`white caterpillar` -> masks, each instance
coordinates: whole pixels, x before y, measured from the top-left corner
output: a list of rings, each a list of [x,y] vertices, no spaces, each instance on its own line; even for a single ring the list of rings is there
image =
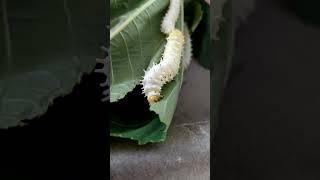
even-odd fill
[[[167,39],[167,43],[161,60],[159,64],[153,65],[149,70],[145,72],[145,75],[141,83],[143,86],[143,92],[147,97],[148,102],[151,104],[156,102],[160,100],[161,96],[160,94],[162,86],[167,83],[171,81],[178,73],[181,61],[183,51],[184,43],[184,38],[183,34],[180,30],[174,29],[170,33]]]
[[[180,4],[181,6],[180,0],[170,0],[170,3],[169,8],[164,18],[163,19],[161,26],[161,31],[166,34],[168,34],[175,29],[175,25],[177,20],[179,16],[180,8]]]
[[[103,64],[103,67],[101,69],[97,69],[94,71],[98,73],[102,73],[106,76],[106,80],[105,82],[100,84],[100,86],[105,87],[110,87],[109,84],[109,53],[108,49],[104,47],[101,47],[101,49],[107,53],[107,55],[106,57],[102,59],[98,58],[96,59],[97,63],[99,63]],[[105,97],[101,100],[104,102],[109,100],[110,99],[109,92],[109,88],[107,88],[107,89],[103,91],[103,95],[105,95]]]

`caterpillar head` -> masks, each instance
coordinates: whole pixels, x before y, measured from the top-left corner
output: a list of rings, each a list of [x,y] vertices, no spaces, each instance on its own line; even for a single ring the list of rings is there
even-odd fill
[[[154,92],[156,91],[152,91],[148,93],[147,98],[148,101],[150,105],[155,103],[159,101],[161,98],[160,93]]]
[[[154,96],[148,96],[147,99],[149,103],[149,104],[153,104],[159,101],[160,99],[160,97],[158,96],[152,95]]]

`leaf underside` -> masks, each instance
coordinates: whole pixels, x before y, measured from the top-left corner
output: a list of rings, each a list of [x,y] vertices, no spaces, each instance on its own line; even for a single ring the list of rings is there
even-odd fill
[[[82,74],[91,72],[95,65],[95,59],[99,53],[99,46],[105,44],[106,38],[106,28],[105,24],[106,14],[106,6],[105,1],[101,0],[90,2],[82,0],[69,0],[43,1],[32,0],[28,1],[8,0],[9,1],[2,0],[0,6],[0,14],[1,18],[0,23],[0,53],[1,57],[0,62],[0,128],[6,128],[17,125],[22,120],[35,118],[45,113],[50,105],[56,97],[65,95],[71,92],[75,84],[80,82]]]

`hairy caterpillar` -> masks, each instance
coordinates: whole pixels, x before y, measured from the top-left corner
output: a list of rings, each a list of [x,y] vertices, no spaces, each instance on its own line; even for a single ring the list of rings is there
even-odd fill
[[[162,86],[167,83],[171,81],[178,73],[181,61],[185,39],[183,34],[180,30],[174,29],[169,34],[167,38],[167,43],[161,60],[159,64],[153,65],[149,70],[145,72],[145,75],[141,83],[143,86],[143,92],[147,97],[148,102],[151,104],[156,102],[160,100],[161,95],[160,94]]]
[[[170,3],[169,8],[164,18],[163,19],[161,26],[161,31],[166,34],[168,34],[175,29],[175,25],[179,15],[180,9],[180,0],[170,0]]]
[[[109,100],[110,98],[109,93],[109,89],[108,87],[110,87],[109,84],[109,68],[108,70],[109,66],[109,53],[107,48],[103,47],[100,48],[107,54],[105,58],[102,59],[98,58],[96,59],[97,63],[103,64],[103,67],[100,69],[95,69],[95,72],[99,73],[103,73],[106,77],[106,81],[105,82],[100,84],[100,86],[105,87],[106,87],[108,88],[107,89],[103,91],[103,95],[105,95],[105,97],[101,100],[104,102]]]

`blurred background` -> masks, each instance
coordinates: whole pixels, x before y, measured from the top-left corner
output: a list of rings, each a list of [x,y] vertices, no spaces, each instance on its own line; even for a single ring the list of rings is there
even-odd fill
[[[215,138],[215,148],[214,179],[312,179],[320,179],[319,167],[320,134],[318,128],[320,124],[319,117],[320,98],[319,69],[320,63],[319,44],[320,40],[319,13],[317,9],[319,1],[291,1],[257,0],[254,11],[241,26],[237,29],[235,47],[235,51],[232,68],[222,102],[219,123]]]

